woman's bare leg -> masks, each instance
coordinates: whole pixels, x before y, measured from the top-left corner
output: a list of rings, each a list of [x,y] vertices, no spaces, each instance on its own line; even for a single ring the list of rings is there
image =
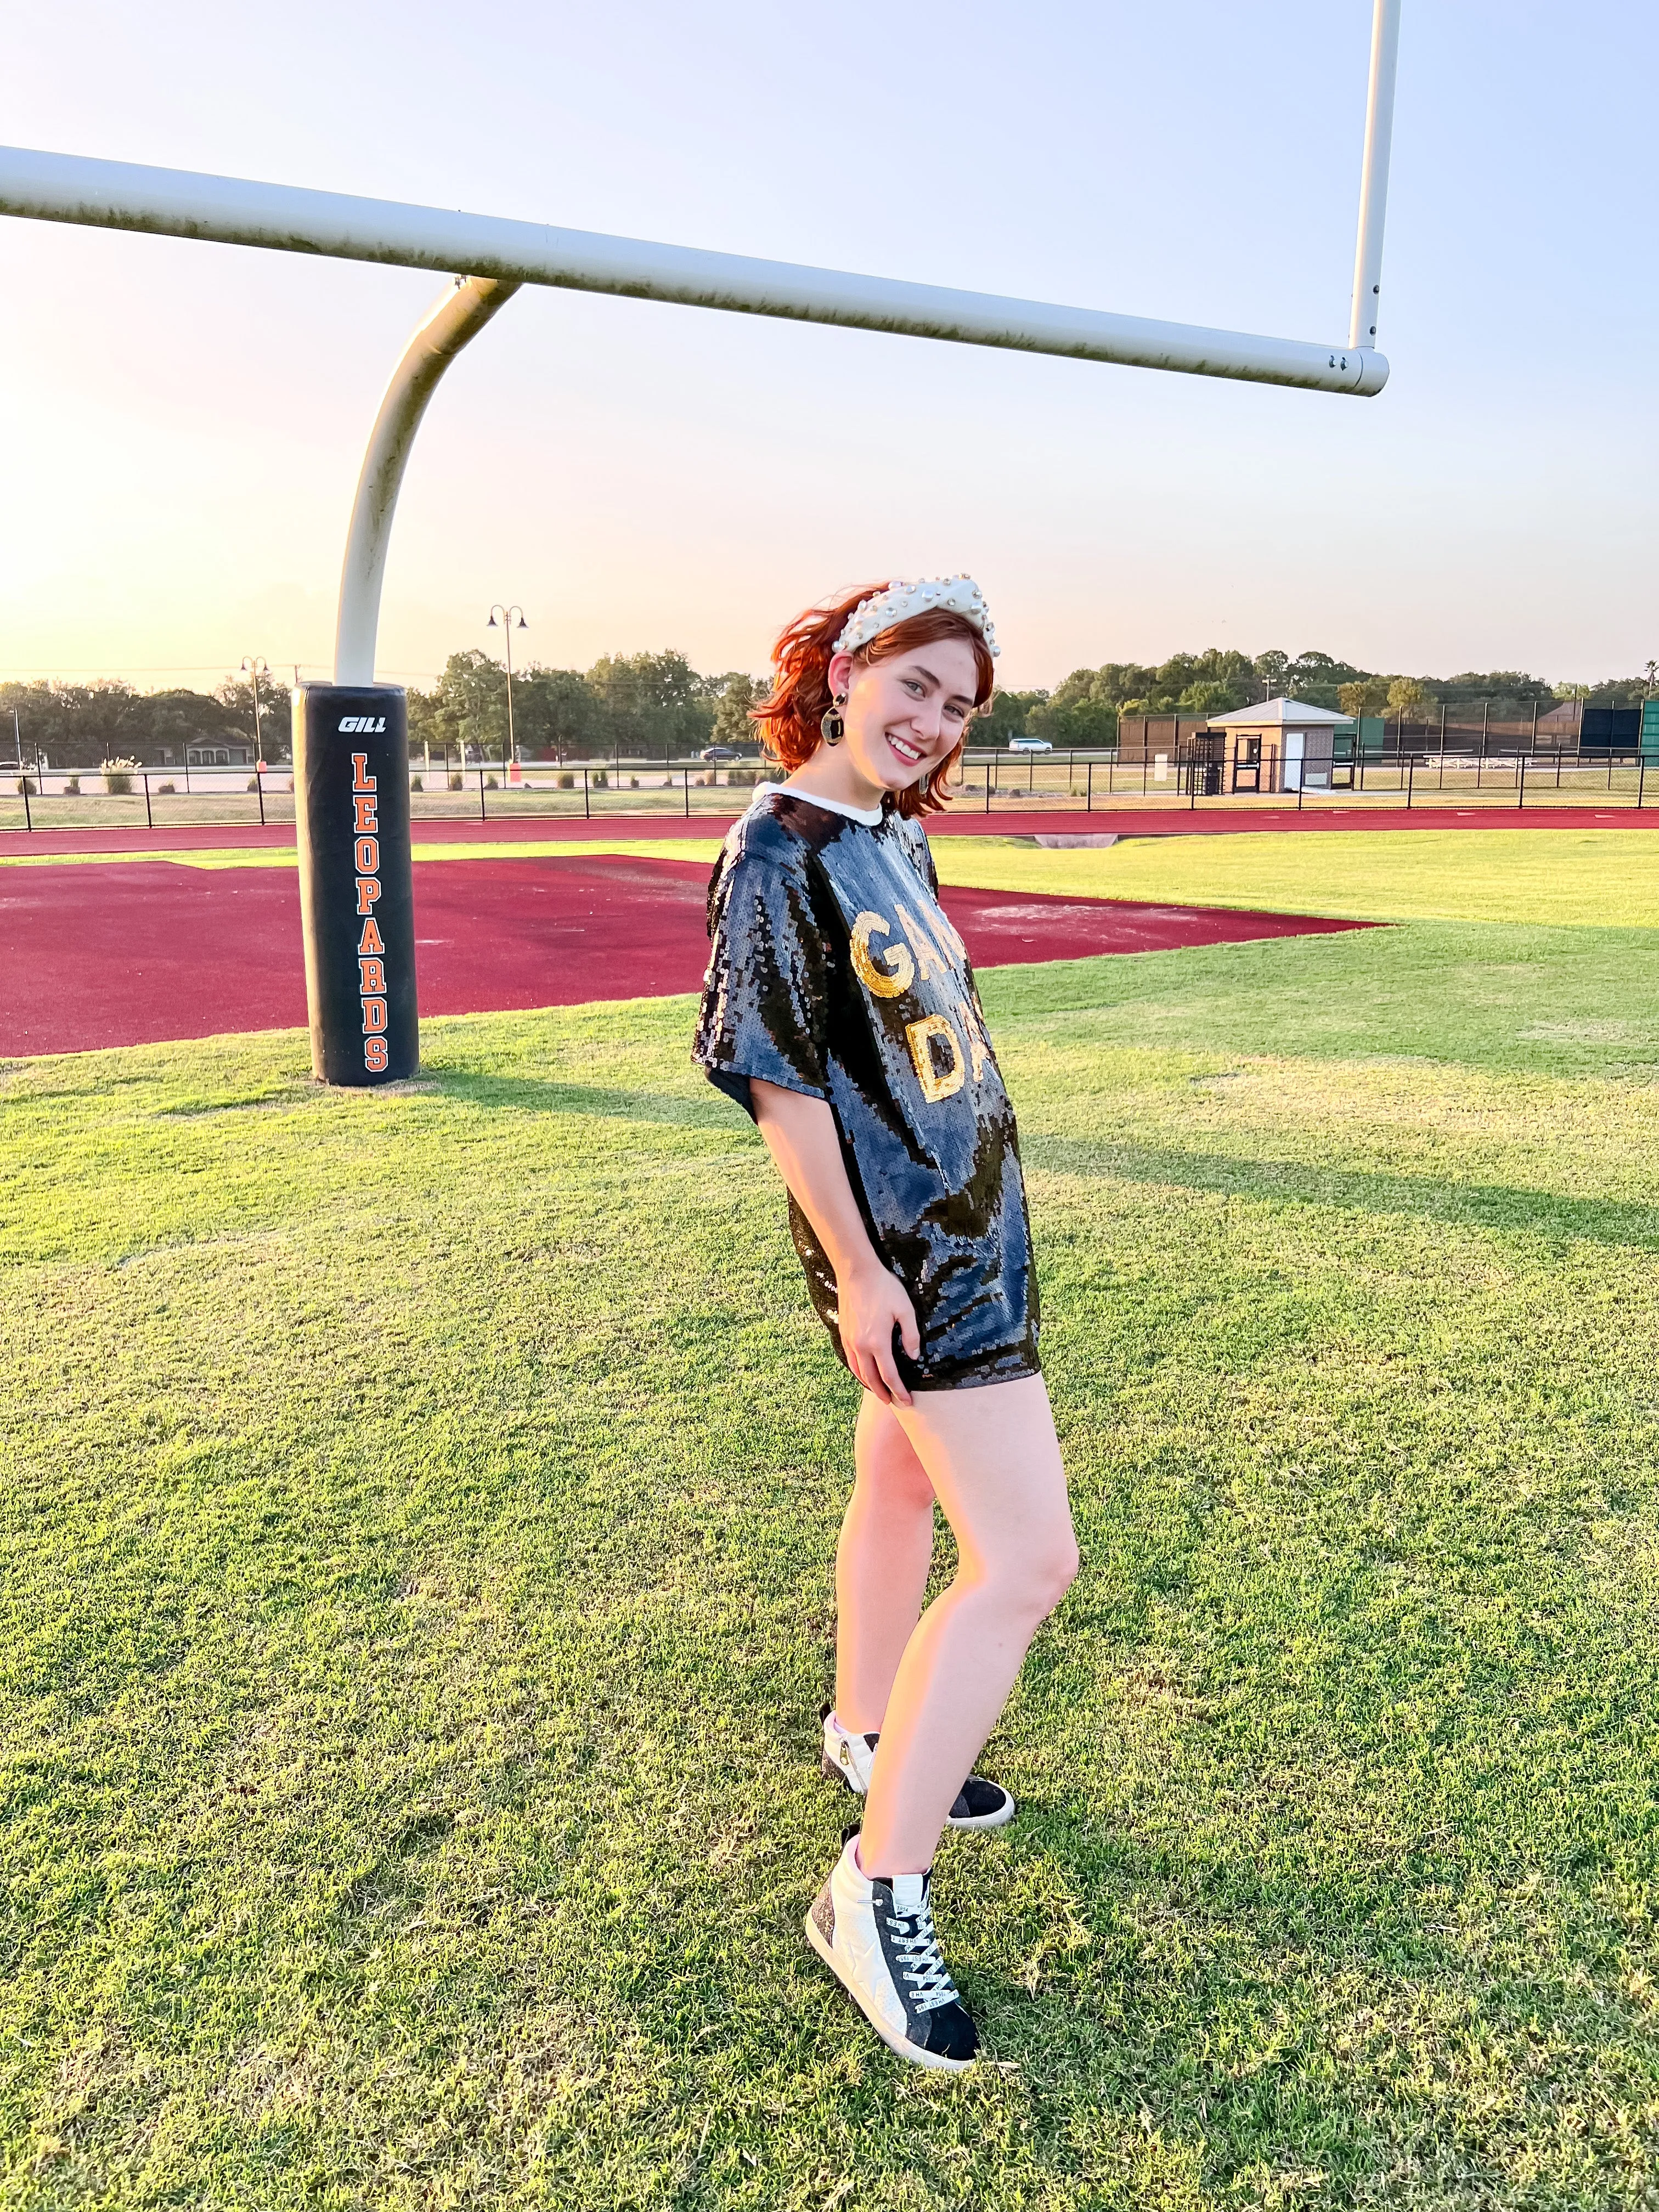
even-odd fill
[[[842,1726],[859,1734],[882,1730],[895,1675],[921,1612],[933,1546],[934,1493],[928,1476],[891,1407],[865,1392],[855,1432],[856,1481],[842,1528],[836,1559],[837,1614],[836,1712]]]
[[[950,1807],[1005,1705],[1033,1635],[1076,1577],[1078,1560],[1059,1449],[1045,1385],[1039,1376],[966,1390],[916,1393],[912,1407],[893,1409],[957,1537],[960,1566],[951,1585],[927,1611],[905,1648],[887,1705],[864,1814],[858,1857],[866,1875],[889,1877],[929,1869]]]

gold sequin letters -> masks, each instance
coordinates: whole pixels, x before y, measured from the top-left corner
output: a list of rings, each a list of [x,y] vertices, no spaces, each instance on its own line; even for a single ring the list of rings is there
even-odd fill
[[[951,1096],[962,1088],[966,1074],[966,1064],[954,1025],[946,1016],[932,1013],[906,1025],[905,1036],[925,1101],[935,1103]],[[950,1066],[942,1073],[933,1055],[933,1040],[941,1039],[949,1050]]]

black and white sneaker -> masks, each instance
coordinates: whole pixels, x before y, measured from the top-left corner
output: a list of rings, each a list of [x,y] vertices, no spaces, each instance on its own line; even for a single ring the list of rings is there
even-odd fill
[[[823,1770],[827,1778],[840,1780],[858,1796],[866,1794],[878,1734],[847,1731],[832,1710],[824,1717]],[[963,1784],[947,1815],[947,1825],[957,1829],[977,1830],[997,1828],[1012,1820],[1017,1808],[1012,1795],[1000,1785],[974,1774]]]
[[[910,2063],[932,2070],[960,2071],[972,2064],[977,2054],[978,2033],[942,1960],[933,1921],[927,1875],[899,1875],[889,1880],[867,1878],[858,1866],[856,1832],[848,1839],[805,1923],[809,1941],[844,1985],[887,2046]]]

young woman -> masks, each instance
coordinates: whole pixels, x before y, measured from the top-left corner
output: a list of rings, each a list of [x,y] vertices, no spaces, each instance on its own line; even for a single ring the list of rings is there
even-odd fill
[[[711,957],[695,1051],[711,1079],[752,1113],[788,1188],[790,1224],[814,1305],[863,1394],[855,1432],[856,1481],[837,1548],[836,1703],[824,1722],[824,1767],[866,1798],[861,1832],[852,1834],[806,1921],[807,1936],[894,2051],[922,2067],[957,2069],[974,2060],[977,2033],[939,1953],[930,1905],[930,1872],[943,1826],[994,1826],[1013,1815],[1012,1798],[969,1770],[1005,1704],[1035,1632],[1073,1579],[1078,1561],[1054,1429],[1038,1360],[1036,1294],[1016,1131],[962,941],[942,911],[921,815],[936,809],[975,711],[992,696],[994,635],[978,586],[960,578],[882,586],[793,622],[775,648],[775,688],[755,717],[787,780],[765,788],[729,835],[710,890]],[[958,1544],[957,1576],[924,1614],[937,1500]]]

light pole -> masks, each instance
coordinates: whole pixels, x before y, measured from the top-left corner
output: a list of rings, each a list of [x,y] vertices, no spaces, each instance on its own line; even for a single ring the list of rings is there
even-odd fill
[[[248,675],[252,684],[256,736],[256,771],[262,771],[264,765],[262,735],[261,705],[258,690],[259,676],[269,673],[269,664],[260,656],[244,656],[240,665],[240,672]]]
[[[517,628],[521,630],[527,627],[521,608],[515,605],[504,607],[498,603],[490,609],[488,628],[501,627],[505,631],[507,725],[503,765],[505,776],[516,757],[513,712],[511,641],[515,617]]]

